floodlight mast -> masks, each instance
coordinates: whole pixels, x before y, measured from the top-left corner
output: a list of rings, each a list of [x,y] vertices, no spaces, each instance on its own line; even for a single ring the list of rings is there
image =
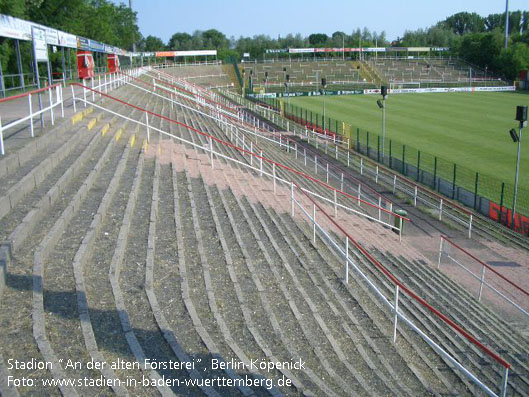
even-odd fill
[[[505,25],[505,39],[504,46],[506,50],[508,47],[508,38],[509,20],[509,2],[510,1],[506,0]]]
[[[515,221],[516,205],[518,188],[519,174],[520,151],[521,147],[522,135],[522,128],[526,125],[527,121],[527,106],[517,106],[516,119],[519,123],[519,134],[518,139],[517,158],[515,178],[515,183],[513,199],[513,206],[511,220],[512,228],[515,229]]]
[[[324,135],[325,133],[325,96],[326,78],[322,78],[321,80],[322,90],[321,90],[323,105],[323,120],[322,124]]]
[[[385,143],[386,123],[386,101],[387,95],[388,89],[387,91],[387,86],[381,86],[381,94],[383,99],[382,108],[382,162],[384,165],[385,149]]]

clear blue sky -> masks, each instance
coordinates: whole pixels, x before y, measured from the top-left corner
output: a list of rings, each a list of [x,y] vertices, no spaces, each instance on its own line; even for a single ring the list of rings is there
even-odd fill
[[[224,33],[227,37],[252,36],[258,34],[266,34],[276,38],[279,33],[282,37],[289,33],[300,33],[304,36],[317,32],[329,34],[339,30],[349,34],[358,28],[367,28],[378,32],[385,31],[388,39],[392,40],[403,34],[406,29],[413,30],[427,27],[453,14],[461,11],[476,12],[481,15],[504,12],[506,0],[406,0],[402,1],[388,0],[247,0],[132,0],[132,8],[138,12],[139,27],[144,36],[153,35],[159,37],[166,43],[174,32],[186,32],[191,33],[196,30],[203,30],[214,28]],[[527,9],[529,4],[527,0],[509,0],[509,10]],[[116,3],[123,2],[128,5],[128,0],[112,0]]]

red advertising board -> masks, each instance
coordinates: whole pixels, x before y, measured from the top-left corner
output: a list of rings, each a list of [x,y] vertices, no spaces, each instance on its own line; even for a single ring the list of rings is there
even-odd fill
[[[512,210],[505,207],[501,207],[496,203],[490,201],[489,206],[489,217],[495,221],[499,222],[504,225],[512,229]],[[514,230],[524,235],[529,235],[529,217],[524,216],[517,213],[515,213],[514,220]]]

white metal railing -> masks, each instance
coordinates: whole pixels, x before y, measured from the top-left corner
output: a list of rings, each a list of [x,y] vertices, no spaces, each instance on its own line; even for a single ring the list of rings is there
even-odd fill
[[[313,159],[307,155],[306,150],[303,151],[305,165],[313,161],[316,174],[323,169],[326,174],[326,185],[329,186],[330,178],[331,177],[340,182],[340,196],[344,195],[363,209],[360,211],[341,204],[334,204],[336,208],[341,207],[351,212],[381,224],[398,232],[400,240],[402,238],[403,218],[399,219],[399,227],[391,223],[396,215],[393,211],[393,203],[379,196],[373,200],[369,194],[365,194],[370,190],[366,189],[362,189],[362,184],[358,181],[358,190],[355,192],[356,196],[356,201],[351,193],[347,193],[344,188],[344,176],[342,172],[340,176],[330,168],[328,162],[324,168],[324,163],[318,161],[316,155]],[[239,118],[228,118],[223,114],[217,112],[217,108],[211,107],[214,112],[210,114],[204,112],[176,101],[172,94],[170,98],[164,96],[128,81],[126,83],[143,91],[171,102],[171,108],[175,104],[212,120],[217,123],[225,134],[230,136],[230,140],[233,142],[235,133],[236,144],[253,153],[255,152],[253,141],[245,142],[245,133],[250,134],[278,145],[290,152],[295,152],[298,159],[297,147],[297,143],[292,144],[280,134],[271,138],[258,132],[257,128],[251,129],[241,126]],[[197,105],[203,105],[203,101],[198,101]],[[153,82],[152,88],[159,87]],[[184,98],[189,99],[188,95],[182,95]],[[385,207],[389,202],[389,210]],[[383,220],[383,216],[387,216],[387,220]],[[335,196],[334,200],[336,203],[337,199]],[[262,157],[262,149],[260,152]],[[334,194],[336,197],[336,190]]]
[[[20,118],[2,126],[1,117],[0,118],[0,155],[5,155],[4,140],[4,132],[29,120],[31,137],[34,137],[34,117],[41,116],[46,112],[50,113],[51,123],[52,127],[55,123],[54,108],[60,105],[61,115],[64,118],[64,104],[62,87],[59,83],[51,86],[0,100],[0,104],[25,97],[28,97],[28,115]],[[37,110],[33,110],[32,97],[36,95],[40,96],[42,92],[47,92],[49,101],[48,105]]]
[[[152,86],[154,90],[149,90],[136,84],[129,80],[124,83],[145,92],[163,99],[164,100],[170,102],[172,110],[175,105],[189,110],[204,117],[209,118],[219,124],[222,123],[224,126],[229,127],[232,138],[234,133],[238,142],[242,142],[243,147],[253,152],[245,142],[244,134],[238,134],[241,132],[261,137],[271,142],[278,143],[282,147],[287,147],[287,144],[280,140],[279,142],[271,138],[262,136],[257,131],[258,126],[252,129],[242,124],[242,120],[240,114],[234,114],[225,111],[221,108],[210,104],[206,102],[180,92],[178,90],[174,90],[158,85],[154,80]],[[209,113],[185,104],[176,98],[181,97],[196,104],[196,105],[207,109]],[[157,87],[159,91],[172,94],[169,98],[156,92]],[[289,150],[297,150],[294,148],[289,148]],[[250,140],[250,145],[253,145]]]
[[[393,216],[407,221],[407,219],[386,209],[370,203],[360,198],[356,198],[329,185],[327,185],[329,193],[334,197],[330,198],[321,195],[306,188],[301,188],[308,194],[321,200],[334,207],[336,213],[339,208],[363,217],[396,231],[399,235],[400,240],[402,237],[403,221],[399,222],[398,226],[390,223]],[[76,108],[75,102],[79,100],[94,107],[108,112],[131,121],[145,126],[149,142],[151,130],[164,134],[170,134],[149,124],[148,114],[160,117],[160,116],[151,112],[141,109],[146,113],[145,123],[127,117],[104,107],[88,101],[85,91],[89,90],[94,94],[92,98],[94,100],[96,90],[83,85],[83,98],[79,99],[75,97],[75,92],[72,87],[72,98],[74,105],[74,111]],[[299,171],[290,168],[284,165],[272,161],[262,156],[262,150],[260,154],[248,149],[254,149],[251,141],[250,145],[246,144],[243,151],[252,156],[257,156],[260,161],[260,173],[264,173],[263,164],[265,163],[272,167],[275,179],[282,180],[280,177],[276,176],[276,165],[282,169],[296,174],[299,176],[317,183],[322,184],[323,182],[310,177]],[[356,199],[359,205],[363,202],[366,206],[377,208],[379,214],[378,218],[356,209],[342,204],[338,201],[338,194],[347,198]],[[175,122],[200,134],[204,134],[203,132],[179,122]],[[387,222],[382,219],[382,213],[387,214],[389,218]],[[221,128],[226,128],[226,122],[219,123]],[[120,101],[123,104],[132,106],[137,109],[140,109],[136,106]],[[225,144],[225,142],[215,139],[220,143]],[[99,91],[98,95],[103,95]],[[252,162],[254,157],[250,157]]]
[[[471,238],[474,214],[470,211],[456,204],[450,200],[431,191],[419,185],[375,162],[349,149],[350,144],[343,144],[337,140],[327,138],[327,144],[332,146],[330,153],[334,153],[336,159],[340,161],[349,168],[369,177],[379,184],[384,184],[392,189],[394,193],[399,192],[414,202],[415,207],[420,203],[436,211],[440,220],[446,218],[468,229],[468,237]],[[315,132],[290,122],[276,113],[261,107],[235,93],[223,91],[226,96],[258,113],[263,117],[284,128],[318,148],[318,139],[307,138]]]
[[[414,331],[430,346],[439,354],[459,370],[465,376],[473,382],[489,396],[506,396],[509,366],[504,366],[504,371],[500,387],[500,394],[497,394],[491,389],[474,374],[460,363],[449,353],[427,335],[405,315],[399,307],[399,283],[395,283],[395,291],[392,302],[376,285],[360,268],[349,255],[350,241],[353,241],[345,231],[341,230],[346,236],[343,248],[330,235],[316,220],[316,213],[317,204],[313,203],[312,214],[309,213],[299,201],[295,199],[293,194],[291,194],[291,199],[301,210],[313,225],[313,242],[316,243],[316,230],[322,235],[322,240],[326,240],[330,243],[330,247],[341,257],[345,265],[344,275],[345,283],[348,284],[349,280],[349,269],[352,268],[368,286],[374,294],[389,310],[393,315],[393,343],[396,343],[397,333],[397,324],[399,319],[402,321]],[[359,260],[362,256],[361,250],[360,253],[354,253]],[[294,212],[292,205],[292,216]],[[372,258],[367,258],[372,262]]]
[[[55,108],[60,107],[60,113],[62,118],[64,118],[64,105],[63,86],[59,83],[51,86],[28,92],[14,96],[0,99],[0,104],[26,97],[28,98],[27,115],[3,125],[0,117],[0,156],[5,155],[4,136],[4,132],[21,124],[29,121],[30,134],[33,139],[34,135],[34,118],[49,112],[52,127],[55,123]],[[116,72],[114,73],[108,73],[85,80],[93,89],[103,91],[106,93],[124,84],[124,79]],[[37,110],[31,101],[36,95],[40,96],[43,92],[47,92],[48,100],[48,105]],[[129,70],[133,75],[138,76],[149,68],[134,68]],[[86,100],[87,88],[82,88],[84,97]],[[95,100],[95,91],[92,91],[92,99]],[[71,86],[73,96],[74,86]],[[76,110],[74,100],[74,112]],[[43,127],[43,120],[41,124]]]
[[[349,242],[352,242],[357,249],[356,256],[366,258],[375,265],[382,266],[369,253],[350,237],[344,229],[339,226],[311,196],[321,198],[304,188],[300,187],[293,182],[277,176],[275,169],[275,163],[263,157],[222,141],[207,134],[194,129],[209,140],[209,145],[201,145],[190,141],[162,130],[149,124],[147,117],[145,123],[120,114],[94,102],[90,102],[85,98],[78,98],[72,97],[73,101],[87,102],[92,106],[142,126],[146,129],[147,139],[150,139],[150,130],[156,131],[161,134],[193,147],[207,153],[210,160],[211,167],[214,168],[214,159],[219,158],[242,166],[261,176],[266,176],[272,179],[275,193],[277,182],[285,185],[291,190],[291,211],[294,212],[294,205],[298,206],[313,225],[315,238],[317,229],[330,243],[332,247],[344,258],[346,264],[345,277],[349,278],[349,268],[352,267],[369,286],[375,294],[394,314],[393,336],[395,341],[397,320],[399,319],[417,333],[439,354],[447,360],[489,396],[499,396],[490,388],[429,337],[398,308],[399,301],[398,294],[400,289],[406,292],[411,298],[416,300],[431,311],[439,318],[471,342],[475,344],[504,367],[504,371],[500,389],[500,396],[505,396],[507,387],[509,364],[445,316],[423,300],[401,283],[384,268],[382,270],[386,276],[396,284],[395,304],[391,303],[381,290],[365,275],[349,256]],[[244,154],[263,160],[272,164],[272,173],[262,167],[262,160],[258,167],[215,151],[213,145],[213,140],[223,145],[230,146]],[[316,207],[339,230],[347,236],[346,246],[344,251],[315,219]],[[294,186],[313,203],[313,216],[311,216],[295,196]],[[166,118],[132,105],[135,108],[147,114],[151,114],[181,125],[187,128],[192,128],[181,123]],[[330,202],[336,206],[336,202]]]
[[[524,289],[498,272],[487,264],[470,253],[445,236],[441,235],[437,269],[440,269],[442,258],[445,257],[457,265],[479,282],[479,286],[477,294],[478,301],[481,301],[483,294],[483,287],[485,287],[521,312],[525,317],[529,317],[529,311],[523,308],[521,303],[515,301],[515,298],[511,298],[507,295],[512,295],[517,294],[525,298],[525,306],[529,308],[529,292]],[[469,267],[464,264],[462,260],[456,257],[455,253],[451,252],[451,246],[458,252],[462,254],[465,259],[470,259],[475,263],[479,265],[480,269],[479,274],[474,273]],[[486,269],[492,274],[487,278],[491,279],[493,274],[504,286],[503,291],[501,291],[495,286],[486,280]]]

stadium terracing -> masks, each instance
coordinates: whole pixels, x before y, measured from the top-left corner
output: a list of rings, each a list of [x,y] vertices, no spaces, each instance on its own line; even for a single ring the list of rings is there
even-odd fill
[[[339,136],[318,133],[240,96],[231,66],[216,63],[135,68],[100,75],[68,86],[55,85],[41,90],[45,108],[37,112],[38,91],[0,100],[6,154],[0,160],[0,265],[0,392],[4,395],[267,395],[529,395],[527,264],[529,260],[527,238],[509,231],[350,150]],[[428,77],[422,64],[374,61],[371,70],[380,70],[373,84],[387,73],[412,80],[450,73],[449,79],[464,78],[450,62],[430,62]],[[337,60],[324,66],[338,80],[365,78],[355,68]],[[489,261],[499,257],[522,266],[496,270],[480,259],[485,255]],[[323,65],[307,62],[307,77]],[[278,67],[267,71],[279,80],[284,71]],[[260,77],[267,63],[254,73]]]

